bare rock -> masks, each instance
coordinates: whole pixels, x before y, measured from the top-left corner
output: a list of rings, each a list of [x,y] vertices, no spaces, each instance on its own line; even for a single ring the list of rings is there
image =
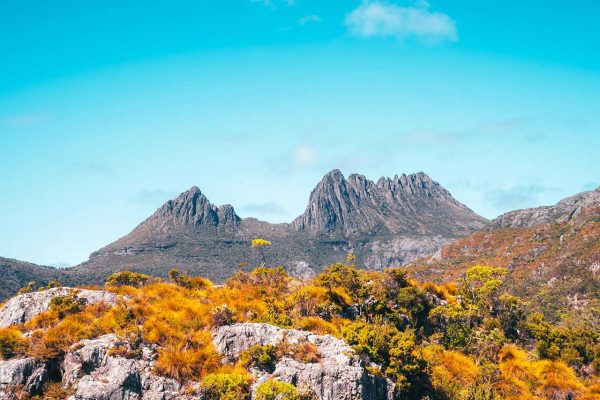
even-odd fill
[[[71,397],[74,400],[137,400],[141,399],[142,392],[141,388],[140,375],[135,361],[120,357],[108,357],[103,364],[89,375],[85,375],[77,384],[77,389],[75,395]]]
[[[92,372],[102,365],[107,359],[109,350],[113,345],[117,343],[117,336],[110,334],[91,340],[84,340],[73,346],[73,350],[66,354],[63,364],[63,371],[62,375],[64,385],[68,387],[73,385],[83,376]]]
[[[302,363],[292,359],[286,358],[279,360],[272,375],[266,374],[259,376],[254,388],[260,383],[271,378],[275,378],[284,382],[291,383],[300,388],[310,388],[320,400],[350,400],[365,399],[374,400],[393,399],[394,384],[389,380],[372,375],[365,369],[369,365],[357,356],[350,346],[343,341],[330,335],[318,335],[308,332],[280,328],[268,324],[256,323],[243,323],[217,328],[213,334],[213,342],[218,351],[229,361],[235,361],[241,352],[255,345],[276,345],[284,339],[290,343],[305,341],[312,343],[316,346],[321,357],[320,361],[316,363]]]
[[[351,237],[367,234],[393,234],[422,235],[441,234],[447,236],[464,235],[482,227],[487,221],[454,199],[448,191],[424,173],[396,176],[392,178],[381,178],[376,183],[358,174],[352,174],[346,179],[338,169],[326,174],[310,195],[309,203],[304,213],[292,222],[292,227],[300,231],[305,231],[315,234],[336,233]]]
[[[0,308],[0,328],[24,323],[45,311],[49,309],[51,300],[55,297],[67,295],[72,291],[76,291],[78,299],[84,299],[87,304],[93,304],[101,302],[105,302],[112,305],[116,299],[116,295],[112,293],[100,290],[76,289],[65,287],[49,289],[37,292],[26,293],[13,297]]]
[[[512,211],[504,214],[493,220],[489,225],[488,229],[518,227],[533,227],[548,224],[569,222],[582,214],[589,213],[591,217],[597,217],[600,209],[600,187],[595,190],[584,192],[578,194],[564,199],[552,206],[546,206]]]
[[[142,357],[138,359],[131,359],[111,355],[110,349],[121,342],[115,335],[109,334],[92,340],[84,340],[74,345],[65,357],[62,369],[63,383],[64,387],[72,387],[77,390],[70,400],[171,400],[180,398],[181,384],[171,379],[158,376],[153,373],[154,362],[156,357],[154,348],[146,347],[142,348]]]
[[[11,389],[17,386],[22,386],[22,392],[32,395],[40,393],[44,382],[47,378],[48,372],[45,364],[32,358],[23,358],[4,361],[0,361],[0,399],[10,399],[14,398],[14,391]]]

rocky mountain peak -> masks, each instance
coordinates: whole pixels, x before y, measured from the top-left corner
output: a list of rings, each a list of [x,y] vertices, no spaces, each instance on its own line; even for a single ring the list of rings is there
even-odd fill
[[[340,171],[336,169],[326,174],[311,193],[308,206],[304,213],[291,223],[296,230],[317,233],[329,233],[340,232],[347,236],[375,233],[405,233],[422,234],[430,232],[441,224],[467,226],[471,229],[481,227],[485,221],[452,197],[449,192],[423,172],[409,175],[402,174],[393,178],[382,177],[376,183],[359,174],[352,174],[346,179]],[[447,221],[435,220],[433,216],[449,218]]]
[[[222,225],[237,225],[241,220],[231,205],[227,204],[218,207],[210,203],[208,199],[201,191],[198,187],[194,186],[187,191],[182,193],[173,200],[169,200],[142,224],[142,226],[193,226],[209,226],[216,227]]]

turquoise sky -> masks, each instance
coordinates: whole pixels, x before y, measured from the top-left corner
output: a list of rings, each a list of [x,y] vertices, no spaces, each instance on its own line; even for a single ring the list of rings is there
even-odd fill
[[[93,251],[127,233],[165,201],[196,184],[215,204],[232,203],[240,216],[254,216],[271,221],[289,221],[303,211],[311,189],[328,169],[339,168],[347,175],[355,171],[371,178],[423,171],[448,188],[455,197],[489,219],[511,209],[548,204],[600,184],[600,1],[466,1],[456,0],[388,2],[281,0],[158,1],[68,0],[51,1],[3,0],[0,4],[0,255],[40,263],[80,263]]]

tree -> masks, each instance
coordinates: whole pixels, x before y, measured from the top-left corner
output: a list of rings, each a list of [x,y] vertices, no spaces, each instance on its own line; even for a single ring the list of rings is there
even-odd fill
[[[261,266],[265,267],[266,263],[266,259],[264,251],[264,247],[265,248],[271,245],[271,242],[267,240],[259,238],[257,238],[252,240],[251,245],[253,249],[257,249],[258,250],[261,257]]]

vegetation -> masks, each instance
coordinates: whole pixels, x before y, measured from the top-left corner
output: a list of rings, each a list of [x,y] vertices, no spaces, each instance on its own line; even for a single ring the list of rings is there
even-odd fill
[[[261,260],[261,266],[265,266],[266,264],[266,259],[264,251],[265,248],[271,245],[271,242],[267,240],[259,238],[258,238],[251,240],[251,245],[253,249],[257,249],[260,254]]]
[[[290,384],[271,379],[259,385],[257,389],[256,396],[256,400],[302,400],[302,398],[295,386]]]
[[[248,388],[251,380],[250,376],[244,372],[238,372],[234,371],[229,373],[222,372],[209,374],[202,380],[202,384],[204,397],[208,400],[238,400],[248,397],[249,392]]]
[[[310,342],[290,343],[285,337],[277,344],[253,347],[242,352],[234,365],[223,364],[212,343],[210,330],[217,326],[239,322],[265,322],[284,327],[294,327],[322,334],[331,334],[347,341],[360,356],[378,364],[380,368],[369,367],[370,372],[388,377],[395,382],[397,393],[407,398],[491,400],[498,399],[599,399],[600,334],[595,324],[553,325],[540,314],[529,314],[528,303],[507,293],[505,269],[479,265],[471,267],[455,284],[438,285],[413,281],[402,269],[389,269],[381,273],[357,269],[352,256],[346,262],[334,264],[310,281],[300,282],[286,274],[282,268],[259,267],[250,272],[240,272],[220,287],[173,269],[170,283],[135,273],[118,273],[108,278],[105,289],[125,296],[114,307],[103,304],[88,305],[81,303],[74,292],[55,298],[49,310],[23,325],[0,330],[0,354],[4,359],[24,354],[46,360],[59,357],[77,341],[113,332],[130,345],[115,350],[120,356],[140,357],[139,347],[142,343],[157,345],[156,373],[185,382],[200,382],[202,393],[209,399],[246,399],[252,382],[251,369],[273,372],[279,359],[289,357],[304,363],[319,362],[321,357],[316,346]],[[257,387],[256,399],[309,399],[308,395],[292,385],[270,379]]]
[[[107,280],[106,283],[107,286],[128,286],[139,287],[144,285],[152,281],[152,277],[144,274],[128,271],[123,271],[112,274]]]
[[[10,327],[6,328],[0,329],[0,359],[6,360],[11,358],[17,355],[25,353],[27,349],[27,344],[25,339],[21,331],[14,327]]]

